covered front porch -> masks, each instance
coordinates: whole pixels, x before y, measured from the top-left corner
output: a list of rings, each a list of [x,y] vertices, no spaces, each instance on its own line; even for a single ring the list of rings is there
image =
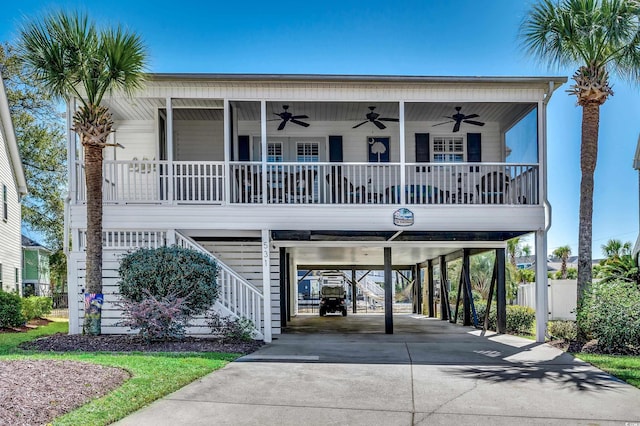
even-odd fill
[[[434,205],[541,205],[540,133],[541,109],[537,102],[429,102],[379,101],[375,102],[295,101],[239,101],[223,99],[201,99],[147,98],[131,101],[116,98],[108,100],[113,111],[116,131],[111,139],[118,147],[106,149],[103,172],[104,203],[210,204],[215,205],[261,204],[268,205],[362,205],[385,204]],[[79,203],[85,202],[84,168],[78,146],[72,176],[72,198]]]

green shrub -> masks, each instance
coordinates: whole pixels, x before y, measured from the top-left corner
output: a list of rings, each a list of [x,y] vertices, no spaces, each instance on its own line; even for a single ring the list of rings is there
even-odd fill
[[[550,321],[548,324],[548,331],[551,336],[556,339],[562,339],[567,341],[571,341],[576,340],[577,336],[577,327],[575,321],[555,320],[557,321]]]
[[[25,323],[25,319],[21,311],[22,300],[18,294],[5,292],[0,289],[0,327],[17,327],[22,325]]]
[[[526,334],[531,333],[535,322],[535,310],[527,306],[513,305],[507,305],[507,317],[506,319],[507,333]]]
[[[237,318],[223,317],[217,312],[213,311],[206,315],[207,324],[211,329],[213,334],[225,340],[236,341],[250,341],[253,337],[254,325],[252,321],[243,317]]]
[[[535,323],[535,311],[531,308],[518,305],[507,305],[506,310],[506,333],[515,334],[530,334]],[[493,330],[497,330],[497,308],[495,303],[493,303],[490,311],[488,329]],[[480,325],[484,325],[484,320],[486,313],[486,301],[480,301],[475,304],[476,309]]]
[[[582,309],[578,312],[579,319],[583,320],[592,337],[598,340],[598,346],[602,351],[614,353],[624,353],[640,349],[640,290],[635,283],[619,281],[605,282],[592,283],[585,296]]]
[[[30,296],[22,299],[22,313],[27,321],[37,318],[42,317],[51,313],[53,304],[52,298],[48,297],[38,296]]]
[[[119,283],[120,293],[125,301],[142,302],[148,294],[160,300],[170,296],[184,300],[182,313],[190,316],[204,313],[215,302],[218,293],[216,280],[217,272],[217,266],[213,260],[204,254],[194,250],[173,246],[154,249],[140,249],[128,254],[121,259],[119,274],[122,279]]]

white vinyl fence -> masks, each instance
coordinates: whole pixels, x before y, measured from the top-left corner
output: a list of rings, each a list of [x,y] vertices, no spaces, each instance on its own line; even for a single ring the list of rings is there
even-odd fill
[[[555,280],[549,279],[549,308],[549,320],[575,320],[577,280]],[[534,309],[536,308],[535,293],[535,283],[520,284],[518,291],[517,300],[518,305],[528,306]]]

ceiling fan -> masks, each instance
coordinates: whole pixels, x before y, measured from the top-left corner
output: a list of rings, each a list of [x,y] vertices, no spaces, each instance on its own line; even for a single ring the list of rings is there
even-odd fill
[[[306,115],[294,115],[288,111],[289,105],[283,105],[283,112],[279,113],[273,113],[278,116],[282,120],[277,129],[278,130],[283,130],[286,125],[289,121],[295,124],[305,127],[309,127],[311,125],[309,124],[298,120],[301,119],[306,119],[310,118]],[[278,119],[268,120],[273,121]]]
[[[466,115],[461,113],[460,111],[462,107],[459,106],[455,107],[456,113],[451,116],[443,116],[448,119],[449,117],[450,121],[435,124],[432,126],[437,126],[450,123],[455,123],[453,128],[453,132],[458,132],[460,128],[462,122],[474,125],[480,126],[484,126],[484,122],[475,121],[470,119],[479,117],[479,114],[474,114]]]
[[[393,122],[397,122],[400,120],[397,118],[392,118],[380,117],[380,114],[374,112],[376,106],[369,106],[370,112],[366,114],[366,120],[352,127],[355,129],[359,127],[366,123],[371,122],[377,126],[381,130],[387,128],[381,121]]]

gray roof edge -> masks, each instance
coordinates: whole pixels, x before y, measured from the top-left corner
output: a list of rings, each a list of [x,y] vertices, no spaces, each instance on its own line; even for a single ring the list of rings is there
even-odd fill
[[[221,73],[148,73],[150,80],[160,81],[165,80],[217,80],[222,81],[226,80],[247,81],[316,81],[339,82],[381,82],[404,83],[542,83],[547,84],[551,81],[560,85],[566,83],[569,78],[562,76],[423,76],[401,75],[352,75],[326,74],[243,74]]]

